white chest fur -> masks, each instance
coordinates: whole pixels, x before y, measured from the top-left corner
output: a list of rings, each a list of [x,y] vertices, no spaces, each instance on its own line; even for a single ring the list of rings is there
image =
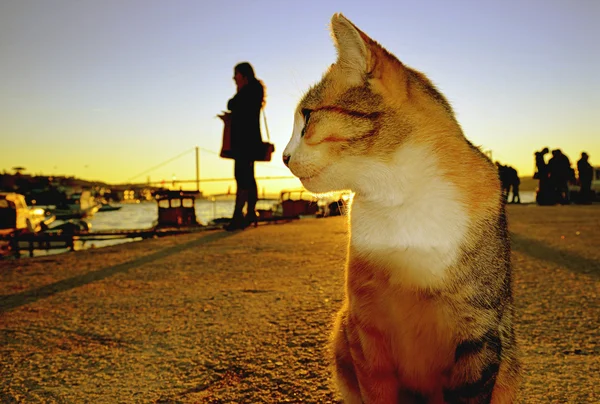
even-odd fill
[[[447,273],[446,269],[455,262],[468,227],[469,217],[456,187],[443,176],[434,153],[425,146],[408,145],[398,151],[393,161],[387,165],[378,164],[368,168],[355,187],[357,191],[351,210],[351,243],[356,251],[378,265],[390,271],[390,282],[425,288],[442,285]],[[387,187],[373,188],[372,183],[386,183]],[[367,181],[370,175],[377,177],[377,181]],[[384,175],[386,180],[381,180]]]

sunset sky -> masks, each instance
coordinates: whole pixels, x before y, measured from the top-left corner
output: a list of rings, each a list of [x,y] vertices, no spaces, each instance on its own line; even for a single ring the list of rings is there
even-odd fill
[[[29,174],[66,175],[111,183],[195,179],[195,146],[200,147],[200,178],[233,178],[233,162],[219,158],[222,125],[216,116],[235,92],[232,67],[240,61],[249,61],[267,87],[267,119],[276,150],[272,163],[257,163],[257,176],[290,176],[280,157],[291,134],[294,108],[305,90],[335,61],[335,51],[327,29],[332,14],[339,11],[408,65],[426,73],[451,102],[467,137],[475,144],[492,151],[494,160],[514,166],[522,176],[534,173],[533,152],[544,147],[561,148],[575,164],[583,150],[588,152],[592,164],[600,166],[600,0],[421,1],[314,1],[104,0],[17,0],[0,2],[0,171],[23,165]],[[258,185],[269,192],[301,186],[298,180],[264,181]],[[202,183],[201,188],[208,193],[225,192],[234,182]]]

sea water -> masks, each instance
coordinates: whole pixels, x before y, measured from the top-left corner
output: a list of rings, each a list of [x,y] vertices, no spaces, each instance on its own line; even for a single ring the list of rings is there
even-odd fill
[[[149,201],[141,203],[130,203],[118,205],[121,209],[113,211],[97,212],[93,217],[88,220],[91,225],[91,231],[134,229],[147,229],[152,227],[157,219],[158,213],[158,207],[156,202]],[[202,224],[206,224],[215,219],[232,216],[235,202],[231,200],[196,200],[195,204],[197,220]]]
[[[150,228],[156,223],[158,212],[157,202],[152,201],[140,203],[131,203],[121,204],[119,210],[99,212],[87,220],[91,225],[91,231],[120,230],[141,230]],[[231,217],[235,204],[235,200],[220,200],[200,199],[195,202],[196,217],[201,224],[208,224],[215,219]],[[78,246],[77,249],[97,248],[134,241],[139,239],[117,239],[113,240],[90,241]],[[535,203],[535,192],[521,192],[521,203]],[[276,204],[277,200],[261,200],[257,205],[257,209],[270,209]],[[34,256],[61,253],[67,250],[52,250],[50,251],[35,251]],[[51,227],[62,222],[57,221]],[[509,195],[509,202],[513,195]]]

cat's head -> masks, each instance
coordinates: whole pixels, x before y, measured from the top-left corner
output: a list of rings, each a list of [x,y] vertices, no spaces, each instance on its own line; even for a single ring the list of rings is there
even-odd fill
[[[341,14],[332,16],[331,29],[338,56],[336,63],[329,68],[320,82],[312,87],[301,100],[296,110],[292,137],[283,154],[284,162],[309,191],[324,192],[346,189],[355,191],[371,181],[377,181],[377,175],[397,154],[398,149],[414,135],[417,128],[423,129],[434,126],[429,121],[438,114],[455,121],[449,104],[424,75],[405,66],[386,50],[361,31]]]

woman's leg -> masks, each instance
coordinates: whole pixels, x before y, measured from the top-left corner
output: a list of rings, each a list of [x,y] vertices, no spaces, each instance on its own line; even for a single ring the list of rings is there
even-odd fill
[[[248,167],[247,173],[248,193],[248,201],[246,217],[248,224],[252,223],[256,224],[257,216],[255,211],[258,198],[258,192],[257,183],[255,177],[254,162],[250,160]]]
[[[236,159],[234,162],[234,175],[236,182],[236,196],[234,212],[230,223],[227,227],[228,230],[233,229],[241,228],[244,220],[243,209],[248,199],[248,191],[245,187],[244,180],[244,174],[246,166],[244,161]]]

